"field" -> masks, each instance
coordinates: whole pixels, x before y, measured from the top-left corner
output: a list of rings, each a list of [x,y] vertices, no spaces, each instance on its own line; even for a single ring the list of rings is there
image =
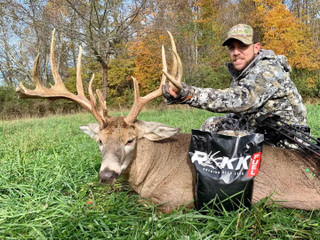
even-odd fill
[[[0,122],[0,239],[162,239],[297,239],[319,239],[320,231],[320,211],[307,211],[279,208],[276,203],[267,206],[264,200],[253,206],[251,210],[241,209],[235,212],[226,212],[219,215],[214,212],[203,215],[194,210],[181,209],[169,214],[159,214],[154,205],[144,206],[138,202],[139,196],[130,190],[128,186],[122,178],[113,186],[102,185],[98,183],[97,177],[101,159],[97,144],[79,130],[79,126],[95,121],[92,116],[83,113],[74,115],[62,116],[55,116],[39,119],[31,119]],[[191,128],[199,128],[201,124],[211,113],[198,110],[178,110],[144,111],[139,116],[139,120],[158,121],[172,126],[181,127],[183,132],[190,132]],[[309,105],[309,122],[312,127],[312,135],[320,138],[320,105]]]

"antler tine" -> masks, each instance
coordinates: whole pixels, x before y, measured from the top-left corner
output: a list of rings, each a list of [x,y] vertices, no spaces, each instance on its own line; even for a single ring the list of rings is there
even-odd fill
[[[51,43],[50,54],[51,68],[53,77],[55,84],[54,86],[55,88],[61,90],[59,91],[67,92],[68,91],[65,86],[62,80],[56,65],[55,54],[55,28],[52,32],[52,38]]]
[[[38,75],[38,67],[40,58],[40,54],[38,54],[35,60],[32,71],[32,78],[36,86],[36,88],[40,88],[43,87],[41,83],[40,82]]]
[[[81,64],[82,60],[82,57],[81,59],[82,54],[82,50],[81,46],[79,46],[79,50],[77,62],[77,76],[76,87],[78,95],[78,96],[85,97],[83,86],[81,74],[82,62]]]
[[[128,123],[133,123],[144,106],[150,101],[158,97],[162,96],[162,87],[165,83],[166,81],[166,77],[163,73],[160,85],[158,89],[154,91],[143,97],[140,97],[139,90],[139,86],[137,80],[133,77],[131,77],[133,81],[134,85],[134,103],[128,115],[124,120]],[[166,59],[164,46],[162,46],[162,55],[163,71],[167,71],[167,68]]]
[[[40,54],[38,54],[34,62],[32,72],[32,81],[35,83],[36,87],[34,91],[44,91],[42,90],[46,88],[40,83],[40,81],[38,75],[38,68],[40,56]],[[25,93],[29,91],[29,89],[28,89],[24,86],[22,82],[21,83],[20,81],[19,86],[16,90],[20,98],[24,98],[29,97],[29,95]]]
[[[133,124],[141,110],[145,104],[141,100],[141,98],[139,94],[139,86],[137,81],[132,75],[131,77],[133,81],[134,89],[134,102],[131,108],[129,114],[123,119],[129,124]]]
[[[52,33],[52,38],[50,51],[51,69],[55,84],[49,88],[48,88],[41,84],[38,75],[39,55],[36,57],[33,68],[32,73],[32,79],[36,86],[34,90],[28,89],[21,83],[19,83],[19,86],[16,90],[20,98],[38,98],[36,97],[56,99],[62,98],[71,100],[79,104],[86,109],[91,112],[96,119],[99,123],[100,127],[103,128],[107,124],[110,117],[107,114],[106,108],[104,104],[102,104],[103,100],[102,94],[98,94],[100,105],[100,110],[98,110],[96,99],[92,92],[92,83],[94,78],[94,74],[91,80],[89,85],[90,101],[86,97],[84,93],[83,86],[81,78],[81,60],[82,50],[80,46],[79,51],[77,67],[77,89],[78,95],[76,95],[67,90],[62,80],[56,65],[55,56],[55,29]]]
[[[167,72],[167,64],[166,60],[165,49],[163,45],[162,46],[162,60],[163,70],[161,70]],[[164,83],[165,84],[167,78],[165,74],[162,74],[161,85],[161,87]]]
[[[128,123],[133,123],[144,106],[150,101],[162,95],[162,87],[165,83],[167,77],[170,81],[180,91],[182,88],[181,80],[182,76],[182,65],[180,57],[177,53],[175,43],[172,34],[168,31],[170,37],[174,59],[173,65],[173,69],[174,77],[167,73],[167,65],[165,51],[164,46],[162,46],[162,58],[163,68],[162,72],[164,73],[162,76],[160,85],[158,89],[150,93],[143,97],[140,97],[139,92],[139,86],[137,81],[133,76],[132,78],[134,85],[134,103],[128,115],[124,120]]]
[[[131,76],[132,79],[134,84],[134,102],[132,107],[128,115],[123,119],[129,124],[130,124],[134,123],[137,118],[138,115],[144,106],[150,101],[158,97],[162,96],[162,86],[165,80],[166,79],[162,79],[161,83],[158,89],[150,93],[143,97],[140,96],[139,91],[139,86],[137,80],[133,77]]]
[[[178,64],[177,75],[176,74],[177,80],[180,84],[181,82],[183,73],[183,69],[182,64],[180,57],[176,51],[174,52],[173,52],[177,60]],[[180,89],[179,87],[179,90],[181,90],[182,86],[182,84]]]
[[[105,121],[109,120],[110,118],[107,113],[106,103],[100,90],[98,88],[96,91],[98,97],[100,108],[99,113],[100,111],[100,115],[104,117]]]
[[[91,112],[97,120],[99,123],[100,129],[103,129],[105,126],[107,122],[103,115],[98,111],[97,106],[96,97],[94,93],[93,92],[92,88],[93,82],[95,76],[96,75],[92,74],[91,81],[90,79],[88,90],[90,101],[92,111]]]
[[[100,105],[100,110],[98,110],[96,99],[96,97],[93,93],[92,88],[94,78],[94,74],[93,73],[91,80],[90,80],[88,89],[90,100],[91,108],[89,111],[92,113],[99,123],[101,129],[104,127],[110,118],[107,114],[107,111],[102,94],[101,94],[100,90],[96,89]],[[87,99],[84,92],[81,74],[82,63],[81,65],[82,57],[81,59],[82,54],[82,50],[81,46],[79,46],[79,50],[77,66],[77,77],[76,86],[78,94],[78,97],[83,99]]]
[[[176,89],[177,90],[181,90],[183,86],[182,86],[181,82],[183,71],[181,60],[177,52],[175,43],[172,35],[168,30],[168,33],[170,37],[171,44],[172,46],[173,58],[172,75],[170,74],[168,74],[167,70],[163,70],[164,75],[169,79],[172,84]]]
[[[93,108],[92,113],[98,121],[101,129],[102,128],[103,128],[110,118],[107,113],[107,111],[104,99],[100,90],[98,89],[96,90],[100,105],[100,110],[97,110],[96,96],[93,94],[92,87],[94,78],[94,74],[93,73],[91,80],[90,80],[88,89],[92,110]],[[76,86],[79,98],[83,98],[86,99],[83,87],[82,79],[81,74],[82,66],[81,62],[82,60],[81,55],[82,57],[82,50],[81,46],[79,46],[79,50],[77,66],[77,79]]]
[[[177,72],[177,61],[176,57],[174,53],[177,52],[176,45],[172,35],[170,31],[167,31],[169,35],[172,48],[172,58],[173,62],[172,66],[171,75],[176,76]]]

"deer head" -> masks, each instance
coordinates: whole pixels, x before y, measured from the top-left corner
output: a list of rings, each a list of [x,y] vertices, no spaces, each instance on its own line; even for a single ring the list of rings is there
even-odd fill
[[[82,50],[80,46],[77,67],[77,79],[76,81],[77,95],[68,91],[63,82],[57,68],[55,58],[55,29],[52,34],[50,57],[52,73],[55,84],[49,88],[41,84],[38,75],[39,55],[36,57],[32,72],[32,79],[36,86],[34,90],[27,89],[21,82],[16,90],[20,98],[44,98],[55,99],[62,98],[71,100],[79,104],[90,112],[98,122],[80,127],[81,130],[92,138],[99,144],[99,148],[102,154],[102,162],[99,174],[99,181],[106,183],[113,183],[122,172],[127,169],[136,156],[137,145],[139,138],[146,138],[152,141],[157,141],[168,138],[177,133],[180,129],[170,127],[160,123],[154,122],[146,122],[137,120],[137,117],[143,107],[150,101],[162,95],[161,87],[166,82],[166,75],[162,76],[160,87],[156,90],[143,97],[139,96],[139,88],[137,80],[132,77],[134,85],[134,102],[129,114],[125,117],[111,117],[108,113],[105,101],[100,90],[96,90],[96,95],[92,89],[92,85],[94,78],[94,74],[91,79],[88,88],[89,96],[89,100],[85,95],[81,78],[81,60]],[[167,71],[164,48],[162,46],[163,70]],[[172,45],[174,45],[174,41],[170,33]],[[177,66],[172,67],[177,70]],[[171,48],[175,49],[175,45]]]

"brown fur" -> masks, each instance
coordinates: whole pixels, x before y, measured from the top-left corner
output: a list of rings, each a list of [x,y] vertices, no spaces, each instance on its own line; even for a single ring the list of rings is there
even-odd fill
[[[132,163],[127,172],[128,180],[131,186],[141,197],[150,199],[154,204],[160,204],[159,208],[163,211],[169,211],[184,205],[193,206],[194,194],[194,190],[195,170],[188,155],[188,151],[191,135],[189,134],[178,134],[168,139],[156,142],[152,142],[146,139],[142,139],[138,142],[136,159]],[[253,202],[255,203],[266,197],[271,196],[272,200],[276,201],[281,205],[285,207],[309,210],[314,209],[320,209],[320,192],[319,169],[315,166],[313,158],[301,152],[285,149],[264,146],[263,151],[260,170],[254,181]],[[309,172],[305,171],[309,168]]]
[[[194,186],[193,181],[195,178],[195,170],[188,156],[188,148],[190,141],[190,135],[182,134],[178,134],[170,138],[157,142],[153,142],[146,139],[141,139],[138,143],[137,156],[130,166],[128,179],[131,186],[141,197],[149,199],[156,204],[162,204],[158,207],[163,211],[170,211],[171,209],[175,209],[179,206],[188,205],[193,206],[194,192]]]

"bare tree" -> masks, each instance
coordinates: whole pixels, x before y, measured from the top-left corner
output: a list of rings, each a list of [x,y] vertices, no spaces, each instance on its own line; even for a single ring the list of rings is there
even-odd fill
[[[26,82],[30,81],[31,72],[30,71],[34,57],[37,53],[41,53],[43,55],[42,62],[44,73],[43,80],[48,82],[49,74],[47,70],[50,39],[51,26],[46,19],[45,12],[45,3],[40,1],[36,2],[31,0],[22,2],[14,0],[9,0],[1,3],[0,28],[1,32],[0,37],[0,65],[0,69],[7,85],[9,80],[11,85],[16,83],[24,79]]]
[[[146,0],[136,0],[128,2],[119,0],[102,1],[96,0],[68,0],[64,1],[54,0],[50,1],[59,4],[64,3],[64,7],[68,8],[70,19],[70,23],[73,28],[71,29],[67,26],[60,26],[60,30],[69,36],[72,32],[72,36],[83,43],[85,48],[92,54],[101,67],[102,71],[102,83],[103,95],[107,96],[108,78],[108,66],[110,59],[112,59],[116,53],[116,45],[120,43],[127,42],[129,38],[133,33],[133,25],[138,17],[142,12],[145,6]]]
[[[19,37],[17,37],[15,29],[17,29],[19,25],[17,17],[12,10],[8,2],[1,2],[0,5],[0,69],[2,77],[2,80],[5,85],[13,85],[15,81],[17,74],[25,74],[25,69],[23,66],[25,58],[25,54],[21,51],[21,45],[24,44]]]

